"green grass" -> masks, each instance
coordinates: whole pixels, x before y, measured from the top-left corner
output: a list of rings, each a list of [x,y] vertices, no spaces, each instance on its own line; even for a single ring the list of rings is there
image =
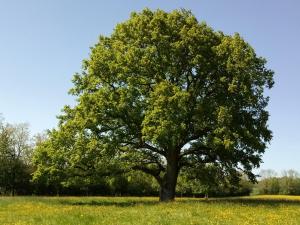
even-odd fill
[[[218,224],[227,224],[231,225],[238,224],[244,225],[246,224],[253,225],[257,224],[274,225],[300,224],[300,196],[254,196],[254,197],[209,199],[209,200],[185,198],[177,200],[171,203],[159,203],[157,198],[109,197],[0,197],[0,225],[73,225],[112,224],[116,225],[123,224]]]

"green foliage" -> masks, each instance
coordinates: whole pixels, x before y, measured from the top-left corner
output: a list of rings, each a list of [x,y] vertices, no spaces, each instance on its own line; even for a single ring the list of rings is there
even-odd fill
[[[167,13],[161,10],[153,11],[146,9],[139,13],[132,13],[130,19],[117,25],[109,37],[100,36],[99,41],[91,50],[89,59],[84,60],[82,72],[74,75],[74,86],[69,92],[77,97],[77,104],[73,107],[65,106],[58,129],[50,132],[48,140],[37,148],[35,158],[37,169],[35,179],[45,176],[51,176],[53,180],[66,179],[72,175],[86,176],[90,174],[100,176],[133,170],[140,170],[156,178],[166,199],[173,199],[178,175],[181,169],[193,171],[195,167],[201,170],[209,163],[215,164],[223,174],[233,174],[241,170],[252,180],[256,179],[251,169],[258,167],[267,144],[271,139],[271,132],[267,127],[268,115],[266,108],[269,99],[264,96],[264,89],[273,87],[273,72],[265,67],[266,60],[256,55],[254,49],[237,34],[232,36],[217,32],[204,23],[199,23],[190,11],[178,10]]]
[[[32,149],[30,144],[28,127],[26,124],[22,124],[12,125],[8,123],[5,123],[0,120],[0,194],[9,194],[13,195],[18,194],[28,194],[31,190],[31,186],[29,182],[32,169],[30,162],[31,158],[31,151]]]
[[[182,171],[178,178],[177,191],[181,196],[203,196],[207,197],[226,196],[242,196],[249,195],[252,191],[253,185],[249,179],[245,176],[239,173],[234,173],[228,174],[224,173],[218,165],[210,164],[206,164],[200,168],[196,165],[193,169],[183,170]]]
[[[293,170],[284,171],[282,175],[283,176],[277,176],[277,175],[274,171],[270,170],[266,171],[262,171],[262,179],[254,186],[253,190],[253,194],[268,194],[295,195],[300,195],[300,177],[299,173]]]

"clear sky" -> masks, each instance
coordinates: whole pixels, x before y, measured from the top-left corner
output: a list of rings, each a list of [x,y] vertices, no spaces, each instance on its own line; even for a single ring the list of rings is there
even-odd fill
[[[249,1],[233,0],[175,0],[171,1],[153,0],[111,0],[107,1],[95,0],[29,0],[25,1],[7,0],[0,0],[0,112],[7,122],[13,123],[28,122],[33,134],[56,126],[57,122],[56,117],[64,105],[73,103],[73,98],[66,93],[72,85],[71,80],[74,72],[80,72],[82,60],[88,57],[89,47],[95,44],[100,34],[109,35],[116,24],[127,19],[132,11],[139,11],[146,7],[153,9],[159,8],[168,11],[180,8],[190,9],[195,14],[199,21],[205,21],[216,30],[221,30],[229,35],[239,31],[240,35],[253,46],[258,54],[268,59],[268,67],[275,71],[275,86],[269,93],[271,100],[268,108],[271,115],[269,124],[274,136],[273,140],[263,158],[264,162],[261,168],[266,169],[270,168],[280,171],[284,169],[295,169],[300,171],[300,79],[299,73],[300,59],[300,0],[253,0]]]

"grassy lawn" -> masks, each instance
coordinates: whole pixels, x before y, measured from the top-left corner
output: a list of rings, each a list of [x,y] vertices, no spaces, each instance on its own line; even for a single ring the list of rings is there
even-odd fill
[[[115,197],[0,197],[0,225],[71,225],[112,224],[116,225],[121,224],[227,224],[231,225],[236,224],[243,224],[256,225],[254,224],[275,225],[300,224],[300,196],[257,196],[253,197],[231,198],[205,200],[201,199],[179,198],[173,203],[159,203],[157,198]]]

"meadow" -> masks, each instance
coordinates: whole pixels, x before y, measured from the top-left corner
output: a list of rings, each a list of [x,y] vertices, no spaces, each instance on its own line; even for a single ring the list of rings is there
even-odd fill
[[[254,196],[250,197],[221,198],[215,199],[177,198],[176,202],[166,203],[159,203],[157,198],[143,197],[142,198],[136,197],[0,197],[0,225],[77,225],[81,224],[88,225],[104,224],[107,225],[112,224],[116,225],[123,224],[213,224],[224,225],[245,224],[253,225],[257,224],[272,225],[300,224],[300,196]]]

